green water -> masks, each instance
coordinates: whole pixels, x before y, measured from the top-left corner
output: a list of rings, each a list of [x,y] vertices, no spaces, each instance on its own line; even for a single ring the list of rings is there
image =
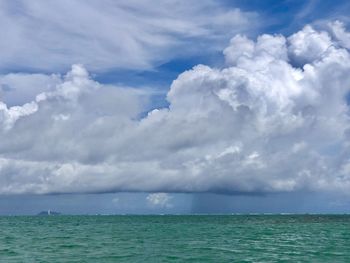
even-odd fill
[[[350,216],[285,215],[257,216],[202,216],[194,215],[192,216],[68,216],[46,217],[0,217],[0,262],[133,262],[350,262]]]

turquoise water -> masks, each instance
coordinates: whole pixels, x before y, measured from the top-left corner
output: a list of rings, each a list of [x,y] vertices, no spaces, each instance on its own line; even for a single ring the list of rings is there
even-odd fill
[[[85,216],[19,217],[0,217],[0,262],[350,262],[350,216],[286,215],[266,215],[205,216],[195,215],[191,216]]]

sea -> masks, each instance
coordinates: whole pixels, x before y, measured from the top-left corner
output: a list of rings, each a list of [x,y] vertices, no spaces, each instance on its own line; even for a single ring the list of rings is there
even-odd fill
[[[51,262],[190,262],[350,262],[350,215],[136,215],[86,216],[62,216],[7,216],[0,217],[0,262]]]

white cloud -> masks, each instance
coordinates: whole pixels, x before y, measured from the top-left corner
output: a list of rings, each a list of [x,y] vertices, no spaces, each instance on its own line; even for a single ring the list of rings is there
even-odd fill
[[[115,205],[119,205],[120,201],[121,200],[117,197],[116,197],[112,199],[112,203]]]
[[[308,26],[288,38],[283,36],[262,35],[254,41],[242,36],[234,37],[229,47],[225,49],[226,65],[223,69],[199,65],[181,74],[172,84],[168,94],[169,108],[154,109],[141,119],[139,115],[148,108],[147,101],[152,94],[145,91],[103,85],[93,80],[82,65],[75,65],[65,77],[54,77],[54,87],[42,92],[22,106],[10,107],[2,102],[0,106],[0,193],[41,193],[135,191],[156,192],[245,192],[249,193],[310,190],[315,191],[350,191],[349,163],[350,143],[349,107],[345,98],[349,92],[350,82],[350,54],[341,41],[325,31],[320,32]],[[294,67],[291,58],[298,59],[300,67]],[[330,42],[330,46],[321,44]]]
[[[165,193],[152,193],[147,196],[146,199],[148,203],[151,207],[166,208],[171,208],[172,206],[172,204],[170,202],[172,198],[169,194]]]
[[[330,36],[327,32],[323,31],[320,32],[313,29],[311,26],[307,25],[300,31],[296,33],[289,37],[290,44],[288,48],[290,53],[290,56],[298,62],[302,64],[309,63],[321,58],[323,55],[326,56],[326,52],[330,50],[333,44]]]
[[[220,47],[233,33],[246,31],[256,23],[257,15],[253,13],[243,12],[238,9],[226,7],[222,2],[209,0],[197,1],[174,0],[155,3],[151,0],[137,1],[114,1],[104,0],[100,1],[82,0],[72,1],[68,0],[56,1],[49,0],[29,1],[21,0],[17,1],[0,1],[0,30],[2,34],[0,45],[0,70],[23,69],[49,72],[67,70],[73,63],[82,63],[91,71],[107,71],[115,69],[152,69],[156,64],[166,62],[170,58],[193,54],[203,54],[203,51],[215,50]],[[192,45],[196,41],[196,48]]]
[[[336,21],[327,24],[331,32],[334,36],[340,43],[340,45],[344,47],[349,49],[350,47],[350,33],[346,31],[345,26],[341,21],[336,20]]]
[[[16,73],[12,73],[8,74],[0,75],[0,100],[4,102],[9,106],[18,106],[26,103],[26,102],[34,100],[37,94],[44,92],[49,91],[55,88],[60,81],[60,76],[58,75],[32,74]]]

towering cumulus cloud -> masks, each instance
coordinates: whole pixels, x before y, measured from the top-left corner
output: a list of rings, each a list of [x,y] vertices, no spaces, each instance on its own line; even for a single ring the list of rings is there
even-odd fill
[[[167,95],[169,107],[151,110],[145,117],[141,117],[152,94],[135,89],[107,86],[94,82],[82,65],[74,65],[65,77],[46,76],[55,82],[54,87],[42,90],[34,99],[20,106],[10,106],[4,102],[0,102],[0,193],[36,193],[134,191],[167,192],[208,192],[245,193],[291,191],[350,191],[350,128],[348,98],[350,87],[350,73],[349,34],[340,22],[334,22],[323,32],[308,26],[287,38],[281,35],[261,35],[254,41],[240,34],[232,38],[229,46],[224,51],[225,65],[222,69],[199,65],[183,73],[173,82]]]

